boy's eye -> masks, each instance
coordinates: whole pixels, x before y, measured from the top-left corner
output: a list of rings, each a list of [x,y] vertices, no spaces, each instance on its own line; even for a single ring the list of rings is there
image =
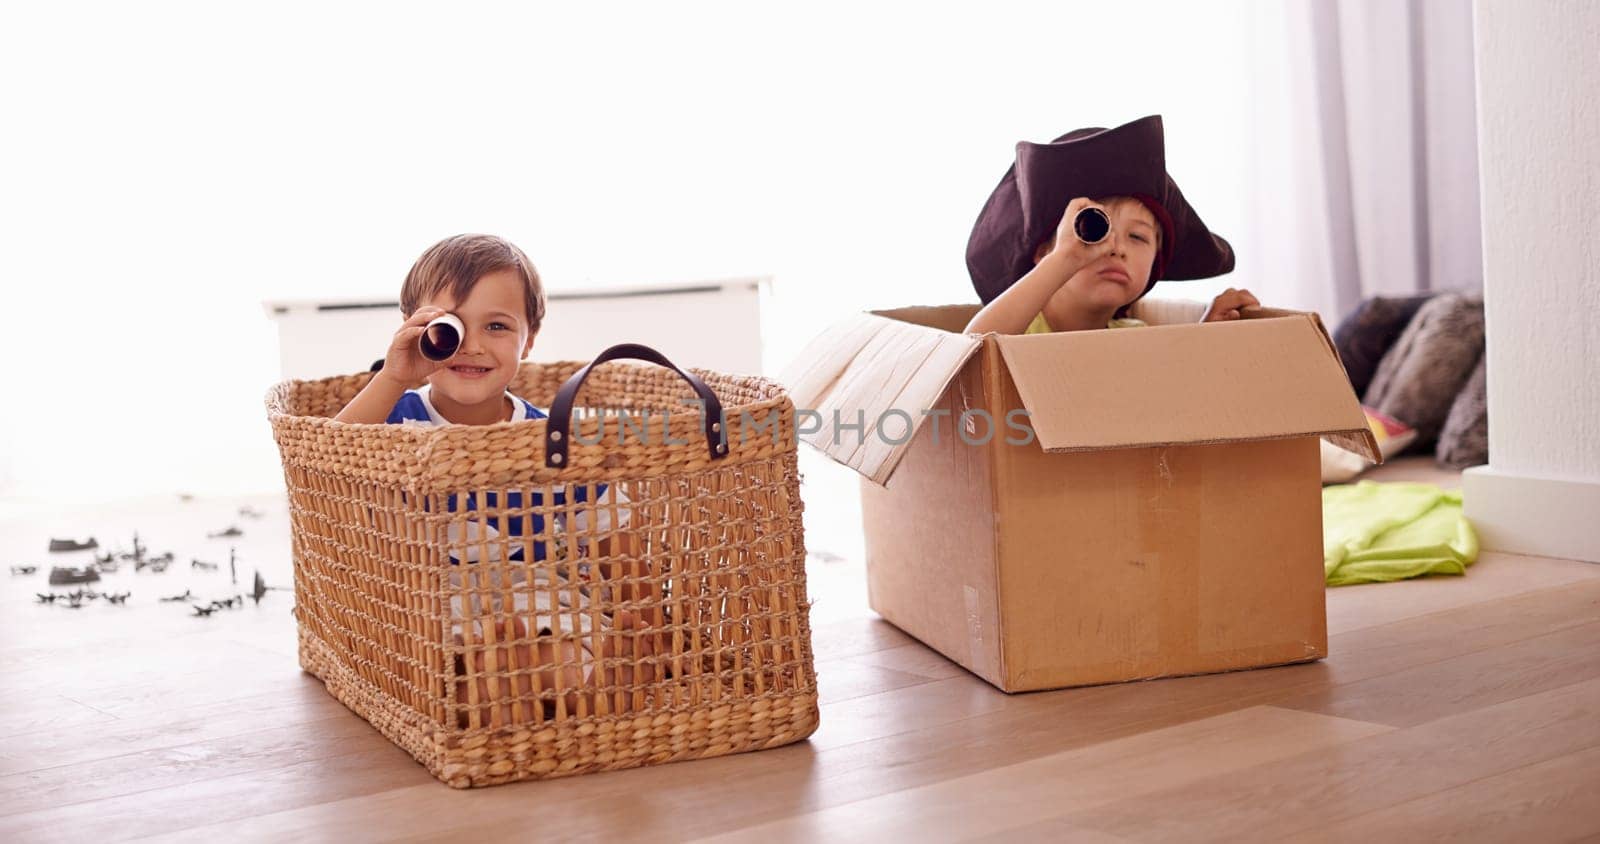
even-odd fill
[[[1140,242],[1148,242],[1148,238],[1141,234],[1132,234],[1132,238]]]
[[[506,330],[509,328],[506,324],[499,322],[494,322],[489,325],[489,330]]]

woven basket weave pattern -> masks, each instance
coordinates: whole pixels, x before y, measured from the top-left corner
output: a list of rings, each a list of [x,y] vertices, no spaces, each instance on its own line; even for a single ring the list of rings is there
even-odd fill
[[[623,362],[596,366],[581,392],[565,468],[544,466],[545,421],[479,426],[350,425],[330,420],[366,384],[371,374],[281,384],[268,395],[268,413],[279,445],[290,497],[301,664],[341,700],[450,785],[465,787],[707,757],[787,744],[809,736],[819,719],[804,572],[804,548],[792,402],[767,380],[696,371],[723,403],[729,454],[712,460],[691,391],[671,370]],[[524,364],[511,390],[546,407],[562,383],[584,364]]]

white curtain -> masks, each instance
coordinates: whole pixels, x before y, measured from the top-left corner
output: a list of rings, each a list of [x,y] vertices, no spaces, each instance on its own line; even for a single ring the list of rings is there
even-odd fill
[[[276,338],[262,299],[393,296],[411,260],[434,239],[464,230],[503,233],[528,250],[552,286],[769,273],[777,279],[763,325],[767,370],[776,372],[823,326],[863,307],[975,301],[962,260],[967,233],[1018,142],[1159,113],[1166,118],[1169,168],[1207,222],[1236,245],[1239,270],[1222,280],[1162,285],[1163,294],[1205,299],[1224,286],[1250,286],[1268,303],[1340,313],[1366,292],[1477,284],[1469,5],[1463,0],[1321,4],[1310,0],[995,2],[952,10],[915,3],[550,5],[502,2],[326,4],[294,0],[258,8],[166,0],[152,4],[9,4],[0,9],[0,72],[19,83],[0,87],[7,151],[0,159],[0,263],[5,268],[10,402],[0,416],[0,497],[262,490],[282,482],[261,399],[278,374]]]
[[[1285,303],[1322,312],[1331,323],[1367,296],[1482,287],[1471,0],[1344,0],[1338,3],[1297,1],[1256,6],[1259,36],[1254,96],[1259,144],[1253,217],[1261,274],[1280,281]],[[1284,37],[1275,48],[1267,35],[1276,29]]]

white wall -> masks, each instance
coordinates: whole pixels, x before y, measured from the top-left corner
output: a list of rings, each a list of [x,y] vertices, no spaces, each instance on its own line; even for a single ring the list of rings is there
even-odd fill
[[[0,496],[269,490],[281,482],[260,399],[276,376],[275,337],[260,300],[306,296],[393,296],[411,260],[436,238],[463,231],[495,231],[523,245],[551,283],[772,274],[777,280],[764,331],[773,372],[824,324],[866,306],[973,300],[962,257],[971,222],[1021,139],[1046,140],[1068,129],[1165,114],[1170,168],[1208,223],[1235,242],[1239,270],[1222,281],[1171,286],[1200,298],[1227,284],[1251,287],[1270,303],[1306,307],[1291,269],[1298,257],[1272,234],[1309,159],[1295,152],[1281,109],[1304,100],[1280,80],[1291,57],[1278,2],[1051,2],[942,5],[920,3],[672,4],[35,3],[0,6],[0,306],[5,309],[8,399],[0,416]]]
[[[1586,0],[1479,0],[1475,1],[1487,329],[1490,467],[1467,478],[1467,506],[1491,547],[1600,560],[1600,346],[1600,123],[1600,5]]]

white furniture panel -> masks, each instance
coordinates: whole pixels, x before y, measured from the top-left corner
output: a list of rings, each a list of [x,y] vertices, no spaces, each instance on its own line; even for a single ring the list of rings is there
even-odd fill
[[[534,361],[588,360],[615,343],[636,342],[654,347],[678,365],[747,374],[761,373],[760,295],[767,276],[696,282],[646,283],[575,289],[547,289],[547,316],[529,357]],[[397,299],[270,300],[262,304],[278,326],[282,378],[311,379],[366,370],[384,351],[401,318]]]

